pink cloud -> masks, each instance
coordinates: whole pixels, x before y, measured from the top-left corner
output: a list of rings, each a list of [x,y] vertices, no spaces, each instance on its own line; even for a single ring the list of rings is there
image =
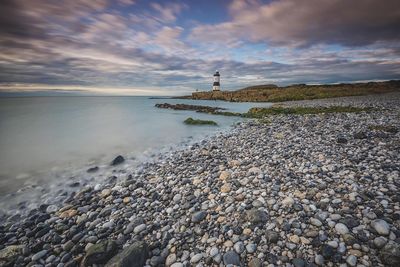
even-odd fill
[[[235,0],[230,4],[229,9],[231,20],[226,22],[212,25],[201,25],[193,29],[191,36],[193,40],[229,43],[239,40],[245,40],[255,42],[265,42],[276,45],[285,45],[306,46],[318,43],[333,44],[340,44],[352,46],[370,44],[380,40],[395,41],[400,40],[400,1],[396,0],[377,1],[371,0],[289,0],[273,1],[267,4],[254,0]]]

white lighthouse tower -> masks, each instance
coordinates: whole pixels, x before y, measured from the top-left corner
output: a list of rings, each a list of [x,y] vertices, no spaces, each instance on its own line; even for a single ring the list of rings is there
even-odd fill
[[[213,76],[214,78],[214,80],[212,90],[215,91],[220,91],[220,75],[218,69]]]

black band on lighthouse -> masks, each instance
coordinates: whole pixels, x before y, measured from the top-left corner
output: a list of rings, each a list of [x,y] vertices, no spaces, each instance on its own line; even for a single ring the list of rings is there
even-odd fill
[[[219,82],[215,82],[214,81],[213,86],[220,86],[220,83]]]

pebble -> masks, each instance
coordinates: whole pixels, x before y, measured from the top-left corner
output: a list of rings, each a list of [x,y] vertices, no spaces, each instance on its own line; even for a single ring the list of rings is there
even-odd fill
[[[137,234],[145,230],[146,228],[146,224],[141,224],[137,226],[136,226],[133,231],[134,231],[135,234]]]
[[[229,265],[230,264],[238,266],[242,265],[241,264],[239,255],[236,252],[232,251],[227,251],[223,256],[223,261],[225,265]]]
[[[353,255],[349,255],[346,259],[346,263],[350,265],[351,266],[356,266],[357,262],[357,258]]]
[[[250,243],[246,245],[246,251],[251,254],[255,252],[257,248],[257,247],[254,243]]]
[[[218,248],[217,247],[213,247],[211,248],[209,253],[210,257],[215,257],[219,252]]]
[[[170,266],[174,263],[176,262],[177,257],[175,253],[173,253],[169,255],[168,256],[166,259],[165,264],[166,266]]]
[[[239,254],[240,254],[245,250],[245,246],[244,246],[243,242],[240,241],[234,244],[234,250]]]
[[[310,219],[311,224],[318,227],[322,226],[322,222],[320,220],[313,218]]]
[[[0,230],[1,234],[0,259],[10,265],[78,266],[88,256],[101,261],[89,265],[103,266],[111,258],[119,255],[137,239],[146,240],[147,248],[143,248],[143,255],[151,255],[145,261],[146,267],[163,265],[175,267],[236,265],[256,267],[263,266],[312,266],[399,266],[399,230],[400,208],[398,204],[399,180],[397,145],[400,141],[399,130],[400,92],[395,97],[375,96],[284,103],[289,106],[352,105],[377,108],[370,112],[313,114],[309,115],[286,114],[270,116],[267,124],[254,120],[240,122],[229,130],[206,140],[195,142],[173,153],[155,153],[150,160],[134,167],[127,164],[117,168],[110,166],[100,168],[79,181],[67,179],[65,188],[56,193],[57,200],[44,188],[40,188],[40,202],[25,204],[8,215],[0,215]],[[30,195],[27,191],[21,190],[23,194]]]
[[[173,201],[177,203],[181,201],[182,197],[182,195],[181,194],[177,194],[173,197]]]
[[[201,211],[194,213],[192,216],[192,222],[196,223],[202,221],[207,216],[207,212],[205,211]]]
[[[336,230],[338,234],[343,235],[347,234],[349,231],[349,230],[345,224],[341,223],[337,223],[335,226],[335,230]]]
[[[376,219],[371,222],[371,226],[378,234],[383,235],[389,235],[390,231],[390,229],[389,224],[385,221],[381,219]]]
[[[322,255],[318,254],[317,254],[314,259],[315,264],[317,264],[319,266],[323,266],[324,264],[324,257]]]
[[[222,185],[221,190],[222,193],[229,193],[231,190],[231,185],[227,183],[226,183]]]
[[[287,198],[283,199],[282,204],[283,206],[288,207],[292,207],[294,203],[294,199],[291,197],[285,197]]]
[[[376,237],[373,242],[376,247],[380,249],[380,248],[384,247],[387,242],[387,239],[383,237],[379,236],[381,237]]]
[[[32,256],[32,261],[36,261],[40,259],[45,256],[48,252],[47,250],[42,250],[38,252]]]
[[[193,263],[197,263],[203,258],[203,254],[202,253],[198,253],[191,257],[190,262],[190,263],[195,264]]]
[[[228,180],[230,176],[230,172],[226,171],[222,171],[219,177],[219,179],[224,180],[222,181]]]

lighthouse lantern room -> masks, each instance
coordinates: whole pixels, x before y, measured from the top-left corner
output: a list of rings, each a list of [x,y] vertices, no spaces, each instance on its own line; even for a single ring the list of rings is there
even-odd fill
[[[215,91],[220,91],[220,76],[219,71],[216,71],[214,75],[213,74],[214,80],[212,90]]]

